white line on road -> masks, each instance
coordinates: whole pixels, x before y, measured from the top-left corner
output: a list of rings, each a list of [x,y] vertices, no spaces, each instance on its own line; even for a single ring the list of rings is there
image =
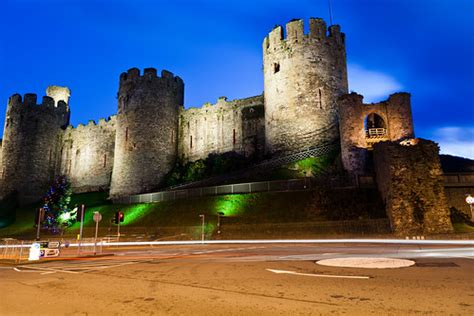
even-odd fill
[[[297,243],[306,244],[310,243],[321,244],[357,243],[390,244],[407,244],[430,245],[474,245],[474,240],[417,240],[395,239],[308,239],[294,240],[284,239],[282,240],[210,240],[202,242],[203,241],[151,241],[129,242],[103,242],[97,243],[97,245],[106,246],[125,246],[140,245],[144,246],[161,245],[192,245],[215,244],[299,244]],[[25,244],[21,245],[0,245],[0,248],[27,248],[31,247],[31,244]],[[82,247],[89,246],[94,246],[94,243],[82,243]],[[71,243],[68,247],[78,247],[79,243]],[[65,247],[62,243],[60,247]]]
[[[281,270],[269,269],[265,269],[268,271],[278,274],[286,274],[304,276],[316,277],[331,278],[339,278],[358,279],[370,279],[370,277],[368,276],[354,276],[334,275],[312,274],[306,273],[300,273],[292,271]]]

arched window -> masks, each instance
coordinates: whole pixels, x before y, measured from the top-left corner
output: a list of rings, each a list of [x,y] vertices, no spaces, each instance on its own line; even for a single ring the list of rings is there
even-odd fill
[[[388,134],[387,133],[387,126],[385,122],[381,116],[375,113],[370,113],[366,118],[364,122],[364,127],[366,134],[366,138],[373,139],[375,139],[386,138]]]

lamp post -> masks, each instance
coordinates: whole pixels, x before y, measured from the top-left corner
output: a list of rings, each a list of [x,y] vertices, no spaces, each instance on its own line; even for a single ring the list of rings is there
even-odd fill
[[[217,224],[217,233],[220,234],[221,234],[221,217],[225,215],[223,212],[217,212],[218,219]]]
[[[204,214],[200,214],[199,216],[202,220],[201,229],[201,239],[202,243],[204,243],[205,227],[205,216]]]
[[[471,221],[474,222],[474,216],[473,207],[474,201],[474,197],[473,197],[469,194],[467,195],[465,200],[468,205],[469,205],[470,209],[471,217]]]

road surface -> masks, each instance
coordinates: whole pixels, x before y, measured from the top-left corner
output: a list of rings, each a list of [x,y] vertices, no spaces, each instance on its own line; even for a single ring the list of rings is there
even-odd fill
[[[472,245],[421,245],[360,243],[356,244],[275,244],[150,246],[104,249],[110,255],[96,258],[77,258],[11,266],[0,266],[0,315],[273,315],[474,315],[474,249]],[[318,260],[335,258],[362,258],[411,259],[415,264],[404,268],[378,269],[334,267],[319,265]]]

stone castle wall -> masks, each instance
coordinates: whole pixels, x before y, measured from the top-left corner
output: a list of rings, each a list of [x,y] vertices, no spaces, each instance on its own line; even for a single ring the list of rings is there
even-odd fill
[[[341,152],[344,168],[352,174],[363,174],[367,172],[367,168],[369,157],[370,141],[385,140],[396,141],[401,139],[414,137],[414,129],[411,111],[410,96],[408,93],[397,93],[392,95],[385,101],[377,103],[363,104],[363,96],[354,93],[350,93],[341,97],[339,101],[339,125],[341,140]],[[384,122],[387,134],[379,138],[371,139],[367,138],[365,122],[369,114],[376,114],[382,118]]]
[[[413,139],[408,142],[402,142],[405,146],[397,142],[381,142],[374,145],[374,159],[377,185],[386,205],[386,211],[391,223],[392,230],[396,234],[402,236],[410,236],[422,234],[431,234],[451,232],[452,228],[447,201],[444,189],[444,183],[439,156],[439,148],[435,142],[419,139]]]
[[[348,91],[345,45],[345,36],[337,25],[330,26],[328,34],[325,22],[320,19],[310,19],[309,34],[304,34],[303,20],[296,20],[289,22],[286,26],[286,39],[282,27],[277,25],[263,41],[264,72],[265,126],[267,152],[275,154],[294,151],[323,143],[336,141],[339,137],[337,107],[337,98]]]
[[[38,105],[36,94],[25,94],[23,98],[16,94],[9,98],[7,109],[2,149],[2,156],[0,192],[0,196],[5,196],[12,192],[17,190],[21,203],[27,203],[35,201],[45,193],[55,175],[59,154],[58,150],[61,140],[62,128],[69,123],[69,109],[65,102],[59,101],[57,105],[52,97],[44,96],[42,102]]]
[[[111,179],[114,157],[116,118],[114,115],[108,120],[100,119],[98,124],[91,120],[86,126],[80,124],[75,128],[69,126],[63,133],[58,174],[66,175],[70,180],[74,192],[82,192],[104,190],[109,188]]]
[[[259,156],[263,155],[265,142],[263,96],[257,96],[238,100],[227,101],[225,97],[220,98],[215,105],[208,103],[200,108],[181,109],[179,128],[179,157],[186,161],[192,161],[205,158],[210,154],[218,154],[226,152],[233,151],[246,156],[251,156],[255,154]]]
[[[178,125],[180,108],[183,104],[184,86],[182,79],[165,70],[161,71],[161,77],[157,76],[156,69],[150,68],[145,69],[142,76],[138,68],[132,68],[126,73],[121,73],[118,97],[119,105],[116,126],[115,156],[110,193],[112,197],[151,191],[158,188],[164,177],[173,167],[177,159],[178,137]]]

